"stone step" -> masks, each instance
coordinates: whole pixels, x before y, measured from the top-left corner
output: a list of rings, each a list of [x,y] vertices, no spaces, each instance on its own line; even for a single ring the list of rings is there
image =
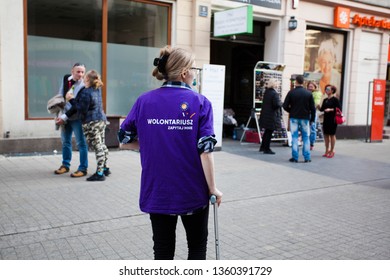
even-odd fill
[[[386,139],[390,139],[390,128],[389,126],[385,126],[383,129],[383,137],[381,138]]]

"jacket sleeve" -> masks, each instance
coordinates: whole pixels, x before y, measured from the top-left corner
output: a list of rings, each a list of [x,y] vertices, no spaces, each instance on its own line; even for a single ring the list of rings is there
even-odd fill
[[[325,106],[325,103],[324,101],[325,99],[322,101],[321,108],[320,106],[319,111],[324,112],[325,108],[324,104]]]
[[[289,98],[290,94],[288,93],[284,101],[283,105],[282,105],[284,110],[288,112],[290,112],[290,105]]]
[[[335,97],[335,107],[339,108],[341,110],[342,109],[341,106],[339,99]]]
[[[313,123],[315,122],[316,110],[313,96],[311,94],[310,102],[309,100],[310,104],[309,102],[310,106],[310,111],[311,113],[310,122]]]
[[[72,105],[72,107],[67,111],[66,115],[69,117],[77,112],[78,113],[78,117],[83,121],[84,120],[89,108],[90,104],[90,96],[84,88],[77,94],[76,98],[74,98],[69,101]],[[70,111],[70,115],[68,115],[69,113]]]
[[[85,89],[83,89],[83,90],[79,92],[76,98],[77,103],[76,107],[78,112],[79,118],[83,121],[85,118],[89,109],[91,102],[91,94]]]
[[[131,109],[129,113],[125,119],[122,123],[120,127],[121,130],[126,131],[132,134],[133,135],[137,135],[137,125],[138,113],[140,105],[140,98],[138,98]]]
[[[71,103],[73,102],[69,102],[72,104],[72,107],[64,114],[69,118],[74,115],[77,111],[76,107]]]
[[[279,97],[279,95],[275,90],[274,92],[273,102],[272,106],[274,110],[278,110],[277,109],[282,107],[283,103],[281,101]]]

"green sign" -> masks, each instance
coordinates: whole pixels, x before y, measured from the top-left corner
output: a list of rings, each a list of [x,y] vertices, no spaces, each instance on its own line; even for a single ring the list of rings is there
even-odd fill
[[[239,8],[231,9],[214,13],[214,29],[213,36],[217,37],[248,33],[253,33],[253,7],[250,5],[244,6]]]
[[[278,9],[280,10],[281,8],[281,0],[232,0],[232,1],[245,3],[248,4],[265,7],[267,8]]]

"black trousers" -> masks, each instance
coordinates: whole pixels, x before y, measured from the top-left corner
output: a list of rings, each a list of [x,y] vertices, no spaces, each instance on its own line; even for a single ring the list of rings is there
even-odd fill
[[[262,137],[261,150],[265,151],[269,151],[270,150],[270,146],[272,135],[272,134],[274,130],[266,129],[265,130]]]
[[[180,216],[186,232],[188,251],[188,260],[206,260],[208,229],[209,205],[205,208],[190,215],[184,215]],[[175,252],[176,232],[176,228],[178,217],[177,215],[150,214],[150,218],[152,225],[154,247],[153,245],[154,253],[154,260],[173,260]]]

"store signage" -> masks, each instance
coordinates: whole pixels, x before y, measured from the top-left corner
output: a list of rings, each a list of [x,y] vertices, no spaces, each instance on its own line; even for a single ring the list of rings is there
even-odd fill
[[[359,14],[355,14],[352,18],[352,24],[356,25],[361,28],[364,27],[371,27],[376,28],[389,29],[390,31],[390,22],[386,19],[378,19],[373,16],[370,17],[362,16]],[[340,28],[346,28],[348,29],[350,25],[350,9],[348,8],[340,7],[336,7],[334,11],[334,26]]]
[[[384,114],[385,102],[385,98],[386,80],[374,79],[373,88],[372,114],[371,129],[371,141],[382,141],[383,133]]]
[[[334,11],[334,26],[340,28],[349,28],[350,22],[350,9],[348,8],[340,7],[336,7]]]
[[[206,6],[200,5],[199,8],[199,16],[203,17],[207,17],[208,15],[208,7]]]
[[[388,46],[388,61],[390,64],[390,43]]]
[[[374,16],[368,17],[362,17],[358,14],[357,14],[353,16],[352,23],[359,26],[360,27],[364,26],[373,27],[379,28],[388,29],[390,30],[390,21],[388,21],[385,19],[377,20]]]
[[[238,34],[249,33],[253,33],[253,7],[249,5],[242,7],[214,13],[214,37],[224,36],[228,36]]]
[[[233,0],[231,1],[239,2],[243,3],[248,4],[265,7],[267,8],[278,9],[280,10],[281,8],[281,0]],[[295,0],[295,2],[298,2],[298,0]]]
[[[215,132],[217,142],[216,147],[221,147],[222,143],[223,117],[224,93],[225,87],[225,65],[220,65],[204,64],[203,67],[202,76],[201,93],[208,98],[211,102],[213,106],[214,126],[214,134]]]

